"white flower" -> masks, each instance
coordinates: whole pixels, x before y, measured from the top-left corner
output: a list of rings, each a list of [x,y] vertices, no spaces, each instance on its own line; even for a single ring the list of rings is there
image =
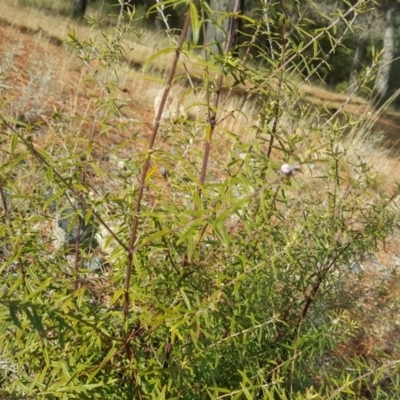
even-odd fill
[[[281,171],[284,175],[289,177],[294,175],[296,172],[301,171],[301,169],[299,163],[296,163],[292,165],[292,166],[286,163],[281,166]]]

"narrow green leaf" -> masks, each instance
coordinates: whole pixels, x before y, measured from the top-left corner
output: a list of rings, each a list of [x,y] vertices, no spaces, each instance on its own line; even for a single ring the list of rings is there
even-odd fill
[[[169,53],[171,53],[175,51],[175,48],[171,47],[167,48],[166,48],[159,51],[154,54],[147,59],[143,66],[143,72],[147,72],[145,71],[153,64],[155,60]]]
[[[191,308],[192,308],[189,300],[184,290],[181,287],[180,291],[183,299],[188,309],[191,310]]]
[[[41,320],[41,318],[33,307],[31,311],[27,306],[24,310],[30,321],[41,337],[44,338],[46,337],[46,332],[43,326]]]
[[[20,323],[18,316],[17,318],[17,314],[18,310],[14,307],[14,304],[11,304],[9,309],[11,318],[15,325],[20,329],[22,329],[22,327]]]
[[[198,44],[199,40],[201,25],[201,19],[199,18],[198,11],[196,6],[192,1],[190,4],[190,17],[192,32],[193,42],[194,44]]]
[[[113,358],[116,353],[117,353],[118,349],[117,347],[112,347],[107,354],[103,359],[97,366],[95,370],[91,373],[89,375],[87,379],[86,384],[89,384],[103,367],[107,362]]]

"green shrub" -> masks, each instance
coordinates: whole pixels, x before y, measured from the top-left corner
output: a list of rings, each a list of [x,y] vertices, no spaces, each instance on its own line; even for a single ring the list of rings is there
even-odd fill
[[[1,196],[4,215],[0,221],[1,250],[0,373],[3,391],[6,395],[51,398],[85,399],[154,398],[183,399],[260,398],[295,399],[393,398],[398,395],[395,375],[397,361],[339,357],[338,349],[360,332],[355,307],[346,295],[350,283],[356,280],[355,268],[393,232],[398,214],[391,198],[382,190],[378,176],[346,141],[344,131],[360,129],[362,121],[325,116],[301,102],[300,86],[292,83],[288,60],[300,68],[309,66],[301,50],[318,42],[318,35],[297,48],[283,30],[283,37],[270,37],[266,20],[243,19],[256,27],[254,35],[242,43],[244,57],[234,58],[228,45],[218,56],[203,48],[204,58],[196,58],[185,43],[185,28],[179,40],[170,34],[170,48],[160,50],[148,64],[172,52],[175,60],[193,60],[190,66],[171,62],[165,88],[192,73],[190,90],[198,95],[185,107],[196,114],[195,120],[183,117],[161,122],[162,139],[158,137],[159,120],[155,124],[150,139],[124,119],[118,93],[119,71],[133,45],[140,42],[133,14],[125,14],[116,26],[102,31],[99,37],[82,41],[72,33],[68,39],[92,80],[94,111],[84,116],[93,128],[86,139],[68,131],[74,119],[60,111],[51,118],[68,138],[65,148],[49,151],[31,137],[37,127],[12,119],[4,103],[1,116],[2,134]],[[276,51],[259,51],[265,67],[257,67],[246,50],[263,37],[275,43]],[[105,147],[103,141],[117,132],[125,135],[126,142],[108,149],[106,161],[98,155]],[[206,9],[196,10],[191,2],[187,13],[195,37]],[[54,249],[54,227],[61,226],[73,236]],[[124,159],[120,152],[133,143],[137,150]],[[118,170],[112,159],[124,167]],[[52,234],[42,232],[52,226]],[[102,252],[101,263],[95,256]]]

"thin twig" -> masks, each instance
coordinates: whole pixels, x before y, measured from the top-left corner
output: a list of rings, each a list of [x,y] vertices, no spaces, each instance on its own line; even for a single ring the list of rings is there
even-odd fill
[[[11,233],[14,237],[16,235],[15,234],[12,223],[11,215],[10,211],[8,207],[7,200],[5,193],[4,192],[3,179],[0,175],[0,195],[2,202],[6,219],[8,225]],[[25,284],[25,270],[23,266],[21,257],[19,255],[17,259],[18,264],[24,284]]]
[[[158,110],[148,148],[148,152],[142,168],[140,180],[135,207],[129,245],[128,248],[128,258],[125,272],[124,297],[124,317],[127,318],[129,312],[130,300],[129,290],[132,271],[133,260],[133,256],[136,251],[135,247],[142,199],[146,181],[146,177],[150,166],[151,156],[159,128],[162,115],[168,95],[171,86],[175,75],[177,66],[189,25],[190,21],[190,11],[188,8],[185,18],[183,26],[177,47],[175,51],[175,57],[172,64],[166,87],[165,87],[160,106]]]
[[[282,14],[282,42],[280,66],[281,74],[278,84],[277,93],[275,104],[272,131],[270,136],[270,140],[266,156],[269,161],[271,154],[278,125],[279,117],[279,113],[281,105],[281,97],[283,81],[284,77],[283,77],[285,69],[286,36],[286,19],[285,0],[281,0]],[[273,49],[271,53],[273,54]]]
[[[202,189],[205,179],[209,158],[211,146],[211,142],[212,138],[217,122],[217,111],[220,99],[223,81],[223,75],[221,71],[218,79],[216,89],[216,94],[214,98],[213,108],[208,107],[209,109],[209,124],[206,128],[205,138],[203,153],[203,159],[202,166],[199,178],[199,185],[197,191],[200,198]],[[225,44],[224,53],[226,55],[230,52],[232,45],[235,32],[234,16],[230,21],[229,29],[226,42]],[[238,12],[240,7],[240,0],[236,0],[235,3],[233,12],[234,14]]]

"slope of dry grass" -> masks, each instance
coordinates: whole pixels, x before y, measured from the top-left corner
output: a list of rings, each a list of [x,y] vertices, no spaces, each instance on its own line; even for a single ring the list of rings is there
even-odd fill
[[[359,97],[353,97],[349,102],[345,95],[331,92],[325,89],[301,84],[300,90],[304,93],[304,101],[326,111],[327,115],[341,109],[350,115],[362,118],[365,123],[366,130],[374,133],[375,139],[380,141],[392,154],[396,155],[399,147],[399,139],[400,113],[389,111],[377,113],[370,109],[367,101]],[[45,9],[38,10],[31,6],[27,7],[18,7],[19,1],[13,0],[9,2],[0,1],[0,11],[3,16],[12,15],[12,18],[0,18],[0,24],[7,26],[12,26],[21,31],[37,37],[42,37],[46,41],[61,46],[71,30],[75,31],[81,39],[89,38],[94,35],[88,26],[68,18],[63,15],[58,15]],[[168,40],[158,33],[142,28],[143,35],[141,39],[142,44],[135,45],[135,51],[127,57],[127,65],[140,70],[152,54],[168,45]],[[162,83],[162,78],[166,76],[173,54],[164,54],[153,62],[149,71],[153,73],[151,79]],[[194,76],[202,76],[202,71],[193,66],[190,59],[184,60]],[[47,5],[47,9],[58,10],[65,8],[61,3],[50,2],[52,5]],[[139,82],[145,82],[146,88],[153,89],[152,85],[148,86],[147,76],[140,75]],[[92,5],[88,12],[96,12],[95,5]],[[131,93],[129,86],[131,80],[124,89]],[[180,69],[179,73],[184,75],[184,70]],[[235,92],[240,95],[240,87]],[[150,97],[154,97],[154,91],[150,93]],[[25,18],[28,12],[29,18]],[[39,1],[43,5],[43,0]]]

